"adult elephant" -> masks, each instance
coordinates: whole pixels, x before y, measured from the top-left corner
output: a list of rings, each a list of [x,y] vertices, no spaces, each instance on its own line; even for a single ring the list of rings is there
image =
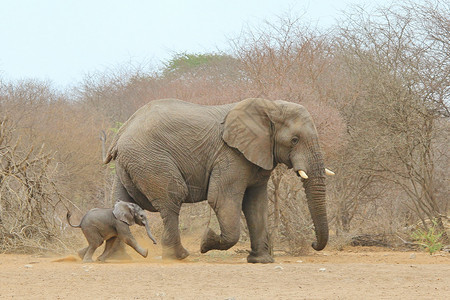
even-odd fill
[[[214,249],[225,250],[237,244],[240,234],[240,212],[244,212],[251,238],[251,251],[246,261],[253,263],[268,263],[274,261],[269,253],[267,223],[267,182],[276,164],[283,163],[301,175],[312,219],[314,223],[317,241],[311,245],[316,250],[321,250],[326,246],[328,238],[328,228],[325,198],[324,165],[315,126],[309,112],[301,105],[279,100],[247,99],[237,103],[218,106],[203,106],[174,99],[155,100],[139,109],[119,130],[106,154],[105,163],[115,160],[117,174],[113,188],[113,196],[118,200],[136,203],[146,210],[160,212],[164,226],[162,239],[163,257],[182,259],[190,254],[181,244],[179,228],[179,214],[182,203],[207,200],[216,213],[221,231],[220,236],[208,228],[201,242],[201,253]]]

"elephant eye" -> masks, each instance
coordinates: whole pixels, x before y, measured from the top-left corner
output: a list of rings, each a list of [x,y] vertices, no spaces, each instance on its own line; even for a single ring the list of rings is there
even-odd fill
[[[299,141],[299,138],[297,137],[293,137],[291,140],[292,145],[296,145]]]

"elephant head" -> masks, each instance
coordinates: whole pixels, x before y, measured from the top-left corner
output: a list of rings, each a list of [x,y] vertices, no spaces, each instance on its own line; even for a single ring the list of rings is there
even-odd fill
[[[130,226],[136,224],[141,226],[145,226],[147,234],[154,244],[156,244],[156,239],[152,236],[146,215],[144,210],[136,204],[132,203],[128,203],[123,201],[120,201],[115,204],[113,211],[113,214],[115,218],[119,220],[124,222]]]
[[[271,170],[279,163],[283,163],[300,175],[304,186],[309,208],[315,228],[317,241],[311,245],[316,250],[321,250],[326,246],[328,239],[328,227],[325,197],[325,170],[322,153],[318,141],[317,131],[309,112],[301,105],[280,100],[274,101],[259,99],[247,99],[238,103],[228,114],[224,122],[223,140],[230,146],[237,149],[251,162],[266,170]]]

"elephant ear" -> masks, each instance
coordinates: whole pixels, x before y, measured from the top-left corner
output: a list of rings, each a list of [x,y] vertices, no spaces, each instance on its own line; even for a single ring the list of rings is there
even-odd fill
[[[113,211],[113,214],[115,217],[117,219],[124,222],[130,226],[134,224],[135,224],[132,203],[128,203],[121,201],[120,201],[115,204]]]
[[[223,140],[231,147],[238,149],[248,160],[266,170],[271,170],[274,166],[273,144],[272,137],[272,127],[270,115],[276,109],[276,105],[272,101],[263,99],[247,99],[238,103],[227,115],[224,122]]]

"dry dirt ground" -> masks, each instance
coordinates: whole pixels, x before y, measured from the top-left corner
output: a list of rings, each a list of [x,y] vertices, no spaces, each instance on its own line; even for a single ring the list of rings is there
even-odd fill
[[[450,255],[444,252],[431,256],[422,252],[394,252],[378,248],[348,248],[338,252],[328,250],[299,257],[277,256],[275,264],[255,265],[246,263],[246,254],[235,249],[245,249],[245,247],[234,247],[227,252],[213,251],[204,255],[194,251],[195,247],[190,244],[191,256],[181,262],[165,262],[158,256],[161,251],[160,247],[147,244],[149,251],[149,257],[145,259],[129,252],[133,257],[133,261],[84,264],[81,260],[72,255],[61,257],[4,254],[0,256],[0,299],[237,299],[414,299],[450,299]]]

